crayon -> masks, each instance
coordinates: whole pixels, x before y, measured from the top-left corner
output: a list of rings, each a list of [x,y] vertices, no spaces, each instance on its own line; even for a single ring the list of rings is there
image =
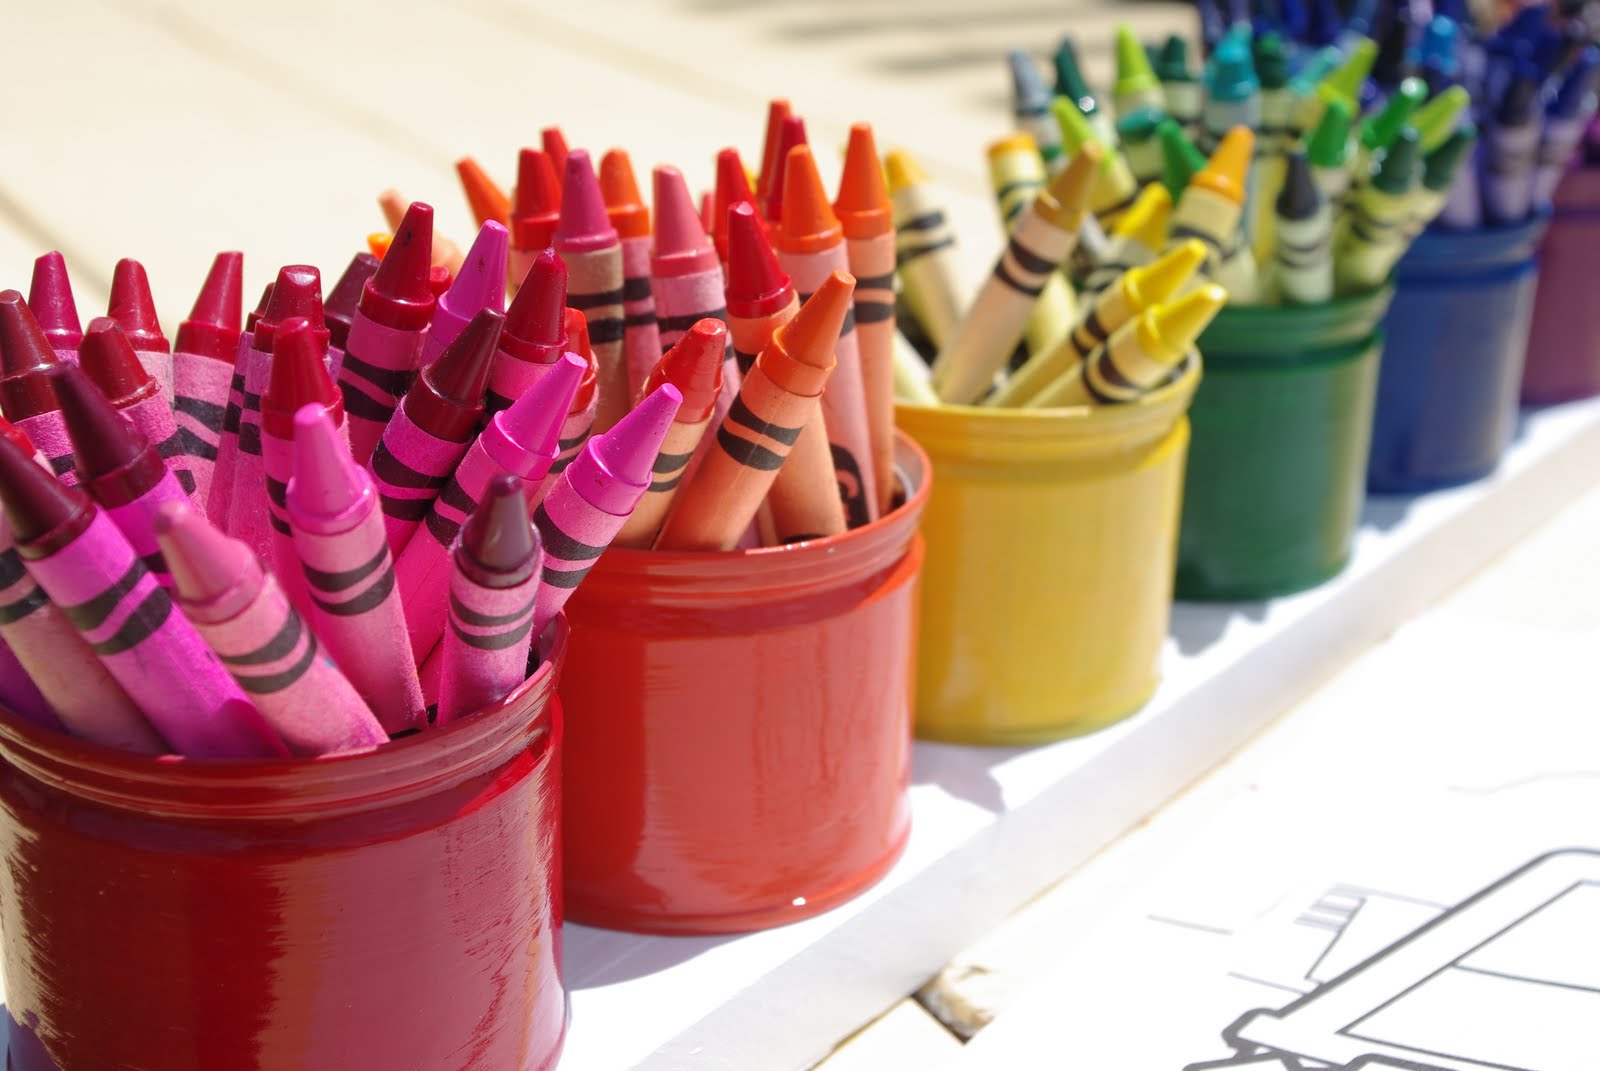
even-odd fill
[[[1443,227],[1451,229],[1471,230],[1481,227],[1483,223],[1480,179],[1479,174],[1481,153],[1474,125],[1474,144],[1469,147],[1467,158],[1459,169],[1447,196],[1446,202],[1437,218]]]
[[[1418,78],[1407,78],[1398,85],[1381,110],[1360,125],[1357,137],[1357,151],[1353,171],[1360,182],[1370,173],[1371,163],[1377,154],[1387,149],[1394,139],[1426,97],[1427,93],[1426,85]]]
[[[624,345],[624,271],[620,238],[609,219],[597,178],[586,151],[578,148],[567,155],[560,216],[552,244],[568,269],[567,307],[579,309],[584,315],[597,366],[598,382],[594,431],[608,430],[630,406]]]
[[[715,432],[715,446],[695,475],[679,493],[655,546],[667,550],[728,550],[734,548],[751,523],[808,419],[812,417],[836,364],[835,344],[851,306],[854,281],[845,271],[835,271],[789,321],[777,329],[743,381],[738,402]]]
[[[782,98],[774,98],[769,103],[764,132],[762,157],[754,191],[758,210],[764,207],[773,183],[780,180],[778,173],[782,170],[783,158],[780,152],[784,122],[793,114],[790,102]]]
[[[563,198],[566,194],[564,179],[567,173],[567,163],[569,156],[568,144],[559,126],[552,125],[541,129],[541,147],[550,161],[554,174],[563,181]]]
[[[514,294],[525,278],[537,253],[550,247],[559,218],[561,202],[560,174],[554,170],[549,156],[541,150],[526,148],[519,151],[517,182],[512,192],[513,202],[510,224],[511,249],[508,262],[508,293]]]
[[[492,478],[483,502],[470,514],[451,552],[449,619],[440,649],[440,681],[436,725],[445,726],[501,700],[527,678],[537,593],[543,555],[539,533],[531,523],[521,481],[507,473]]]
[[[679,392],[681,402],[653,464],[650,485],[613,541],[618,546],[645,547],[651,546],[683,478],[691,457],[709,426],[721,387],[723,354],[727,346],[728,325],[719,319],[706,318],[693,325],[659,363],[643,389],[645,398],[668,382]]]
[[[337,377],[337,359],[341,360],[359,300],[367,282],[378,269],[381,260],[370,252],[362,251],[354,256],[325,298],[323,312],[325,325],[330,333],[330,373]]]
[[[1436,150],[1457,127],[1459,119],[1467,111],[1471,97],[1463,87],[1454,86],[1426,101],[1412,114],[1410,124],[1417,130],[1421,149],[1425,154]]]
[[[169,407],[173,404],[175,395],[171,345],[162,333],[145,270],[141,263],[129,257],[118,262],[114,270],[107,315],[118,322],[132,346],[140,362],[158,383],[161,396]]]
[[[662,353],[650,275],[651,251],[653,244],[650,212],[642,201],[629,156],[621,149],[612,149],[602,157],[599,178],[609,217],[621,240],[623,263],[624,348],[628,369],[629,397],[636,397]]]
[[[0,636],[0,703],[9,712],[39,727],[65,733],[67,728],[53,710],[12,648]]]
[[[584,360],[585,371],[572,400],[566,419],[561,428],[558,457],[550,470],[552,474],[559,473],[574,460],[584,443],[593,432],[598,390],[598,366],[587,336],[587,325],[582,313],[568,306],[564,311],[565,327],[571,353]],[[530,489],[530,500],[535,506],[548,488],[548,484]],[[731,371],[731,362],[725,362],[725,371]]]
[[[51,471],[67,485],[77,483],[72,444],[46,372],[61,363],[18,291],[0,291],[0,409],[49,462]]]
[[[57,359],[66,363],[76,363],[78,347],[82,340],[83,333],[64,259],[59,251],[52,251],[35,259],[27,302],[42,330],[54,349]]]
[[[1368,38],[1361,38],[1345,51],[1345,60],[1319,82],[1302,103],[1297,117],[1300,130],[1315,130],[1328,103],[1335,99],[1342,99],[1349,107],[1353,117],[1361,114],[1361,91],[1377,55],[1377,44]]]
[[[919,327],[936,349],[948,343],[966,303],[955,248],[955,236],[942,206],[936,201],[925,174],[913,155],[903,149],[892,149],[885,158],[886,180],[891,200],[896,241],[897,272],[905,301]]]
[[[384,744],[389,738],[351,683],[330,658],[271,573],[264,571],[254,553],[244,544],[223,534],[198,514],[178,504],[168,504],[155,515],[156,534],[174,575],[174,597],[180,609],[294,755],[313,756]]]
[[[468,451],[395,564],[413,660],[422,664],[442,635],[447,607],[449,548],[466,517],[481,499],[492,475],[508,471],[532,487],[541,484],[559,454],[559,434],[587,365],[579,356],[569,353],[559,356],[511,407],[494,415]]]
[[[1385,105],[1388,96],[1410,73],[1411,34],[1413,27],[1410,17],[1410,3],[1401,2],[1394,5],[1386,27],[1379,39],[1378,52],[1368,79],[1362,87],[1360,102],[1364,110],[1381,110]]]
[[[1043,186],[1047,176],[1036,142],[1030,134],[1018,131],[992,142],[987,149],[990,184],[1001,216],[1002,229],[1008,232],[1017,218]]]
[[[1476,125],[1469,121],[1462,126],[1439,148],[1425,156],[1422,179],[1411,196],[1407,217],[1402,227],[1406,248],[1442,212],[1463,171],[1470,169],[1472,153],[1477,137]]]
[[[1273,32],[1257,36],[1253,46],[1254,63],[1260,87],[1260,124],[1256,146],[1256,158],[1247,187],[1249,191],[1250,220],[1248,232],[1252,237],[1252,253],[1257,263],[1271,260],[1275,243],[1276,203],[1285,181],[1285,154],[1296,139],[1294,117],[1299,102],[1289,87],[1289,56],[1282,36]]]
[[[110,517],[97,508],[85,492],[52,479],[12,442],[0,442],[0,495],[19,556],[44,593],[80,633],[96,656],[167,744],[179,754],[199,758],[258,758],[284,756],[286,748],[182,614],[174,609],[169,592],[155,582]]]
[[[1202,84],[1189,67],[1188,41],[1180,35],[1175,34],[1168,37],[1162,48],[1156,67],[1163,94],[1163,106],[1167,115],[1177,122],[1186,135],[1192,137],[1198,134],[1203,104],[1204,92]]]
[[[436,302],[427,282],[433,223],[433,208],[421,202],[412,202],[396,232],[395,241],[376,272],[365,285],[351,325],[338,377],[347,416],[351,451],[358,464],[365,464],[420,365],[421,348]]]
[[[1589,45],[1580,55],[1562,79],[1545,110],[1532,187],[1533,203],[1540,206],[1549,205],[1556,186],[1570,162],[1596,107],[1596,81],[1600,76],[1600,47]],[[30,298],[30,306],[39,311]]]
[[[1164,154],[1158,131],[1160,124],[1166,120],[1164,113],[1152,107],[1127,113],[1117,124],[1118,135],[1129,169],[1140,188],[1161,180],[1164,168]]]
[[[1206,258],[1205,246],[1191,239],[1176,246],[1148,265],[1129,269],[1094,298],[1082,320],[1056,348],[1026,363],[988,403],[992,405],[1032,407],[1038,404],[1037,395],[1066,373],[1083,362],[1116,331],[1154,305],[1168,301],[1188,282]]]
[[[1112,96],[1113,113],[1119,121],[1142,109],[1164,110],[1166,105],[1161,83],[1144,48],[1130,27],[1125,24],[1117,24],[1114,33],[1115,81]]]
[[[781,222],[784,193],[788,175],[786,162],[793,149],[808,144],[804,121],[799,116],[791,115],[784,119],[779,129],[777,168],[760,207],[770,225],[776,226]],[[657,203],[657,212],[661,212],[661,205]]]
[[[713,233],[715,224],[714,213],[715,195],[714,190],[702,190],[698,205],[698,211],[703,228],[715,246]]]
[[[1083,280],[1080,293],[1086,297],[1096,295],[1111,285],[1128,270],[1152,262],[1165,247],[1173,203],[1164,185],[1151,184],[1142,191],[1135,203],[1119,222],[1103,259],[1099,260]]]
[[[1162,183],[1175,203],[1194,175],[1204,168],[1207,159],[1175,122],[1168,120],[1159,125],[1157,132],[1160,141],[1163,157]]]
[[[1206,75],[1207,94],[1202,113],[1202,130],[1198,146],[1203,152],[1214,153],[1224,136],[1235,127],[1243,126],[1255,132],[1262,123],[1260,86],[1250,53],[1246,46],[1232,39],[1224,41],[1210,59]]]
[[[1012,108],[1016,129],[1032,136],[1048,174],[1053,174],[1065,165],[1059,128],[1049,111],[1051,94],[1032,58],[1022,50],[1012,49],[1006,54],[1011,76]]]
[[[1108,112],[1101,107],[1082,74],[1072,39],[1064,36],[1053,57],[1057,78],[1055,90],[1056,98],[1062,98],[1087,120],[1088,125],[1103,146],[1115,145],[1114,125]],[[1067,143],[1063,138],[1063,154],[1069,158],[1077,148]],[[1056,114],[1059,122],[1059,106],[1052,101],[1052,109]]]
[[[1428,23],[1419,47],[1417,72],[1427,85],[1430,95],[1435,95],[1455,84],[1460,72],[1460,65],[1457,55],[1458,24],[1446,14],[1436,14]]]
[[[356,463],[325,407],[309,404],[295,415],[292,437],[292,473],[286,489],[286,503],[295,551],[305,578],[310,623],[331,656],[386,730],[393,733],[425,726],[425,710],[415,664],[405,641],[406,622],[372,481]]]
[[[938,406],[938,396],[932,389],[929,369],[919,353],[904,336],[897,331],[895,336],[894,365],[896,398],[899,403],[929,407]]]
[[[1226,290],[1211,284],[1170,303],[1155,305],[1121,327],[1080,364],[1067,371],[1029,404],[1043,407],[1079,406],[1129,403],[1166,380],[1191,351],[1200,334],[1229,298]]]
[[[836,345],[837,367],[823,396],[822,408],[848,524],[853,529],[878,518],[880,502],[858,332],[852,314],[845,318]],[[848,255],[842,227],[826,195],[809,147],[801,145],[792,150],[786,162],[787,177],[783,219],[773,239],[781,267],[790,275],[803,305],[809,296],[837,271],[848,271]]]
[[[254,330],[264,316],[271,299],[273,284],[267,284],[256,308],[247,314],[234,356],[233,370],[229,383],[228,393],[210,492],[205,504],[205,515],[221,528],[225,530],[231,507],[233,481],[237,468],[239,449],[239,435],[243,414],[244,389],[248,370],[254,359],[253,348]]]
[[[438,289],[448,284],[448,279],[460,270],[464,255],[458,244],[435,230],[431,235],[431,255],[428,262],[433,269],[444,269],[436,278],[442,281]],[[391,233],[400,231],[412,203],[396,190],[390,189],[379,194],[379,202]],[[395,239],[395,233],[385,237],[385,245],[382,251],[374,249],[374,254],[383,258]]]
[[[105,400],[140,432],[151,445],[186,496],[193,498],[198,488],[172,410],[168,408],[159,393],[159,386],[139,362],[121,329],[113,319],[103,317],[92,320],[82,346],[79,365],[97,390],[97,401]],[[83,466],[80,448],[76,448],[80,471]]]
[[[1351,161],[1351,138],[1352,110],[1343,99],[1335,99],[1328,104],[1307,145],[1307,154],[1313,178],[1331,205],[1340,210],[1346,206],[1352,182]]]
[[[172,413],[188,469],[194,481],[192,496],[197,508],[204,509],[209,499],[241,330],[242,314],[242,254],[238,252],[217,253],[188,318],[179,324],[173,353],[175,398]]]
[[[1313,176],[1306,153],[1297,150],[1289,155],[1283,188],[1275,206],[1277,215],[1273,278],[1276,291],[1283,304],[1306,305],[1320,304],[1333,299],[1334,269],[1332,251],[1333,207]]]
[[[481,228],[485,223],[493,221],[504,227],[508,225],[510,216],[510,200],[504,192],[471,155],[462,157],[456,161],[455,168],[475,223]]]
[[[1238,226],[1246,198],[1245,183],[1251,160],[1254,136],[1248,128],[1236,127],[1225,136],[1202,170],[1193,176],[1175,206],[1169,231],[1169,243],[1173,244],[1190,239],[1200,240],[1207,247],[1207,258],[1201,274],[1215,282],[1225,260],[1238,244]]]
[[[950,343],[939,354],[933,365],[933,383],[942,401],[951,404],[972,404],[983,394],[1020,339],[1029,310],[1047,280],[1073,249],[1095,175],[1099,172],[1103,153],[1098,142],[1088,141],[1078,150],[1070,163],[1035,200],[1013,228],[1008,243]]]
[[[554,365],[569,348],[565,311],[567,268],[553,249],[544,249],[533,259],[523,286],[518,289],[509,306],[491,370],[485,411],[491,416],[509,407]]]
[[[1115,141],[1103,141],[1096,137],[1082,115],[1066,101],[1058,99],[1051,106],[1062,128],[1064,153],[1075,154],[1085,145],[1095,142],[1101,153],[1101,162],[1090,193],[1089,208],[1100,227],[1107,232],[1114,230],[1116,223],[1137,197],[1138,185],[1123,156],[1111,147]]]
[[[727,232],[729,208],[740,202],[757,203],[749,184],[747,172],[737,150],[731,147],[719,150],[716,160],[716,181],[710,219],[706,226],[726,274],[729,253]]]
[[[509,233],[502,224],[491,220],[483,223],[457,274],[446,291],[437,300],[421,353],[420,366],[425,369],[437,360],[456,340],[480,311],[487,309],[501,315],[505,310],[505,281],[509,247]]]
[[[1394,140],[1370,179],[1355,192],[1351,212],[1342,218],[1335,239],[1336,281],[1342,292],[1357,293],[1381,285],[1405,248],[1403,225],[1408,215],[1411,197],[1419,181],[1421,166],[1419,140],[1413,127],[1404,127]]]
[[[437,361],[424,367],[397,408],[367,466],[378,494],[388,543],[396,558],[401,554],[471,445],[484,411],[486,389],[505,319],[503,314],[491,307],[482,309]]]

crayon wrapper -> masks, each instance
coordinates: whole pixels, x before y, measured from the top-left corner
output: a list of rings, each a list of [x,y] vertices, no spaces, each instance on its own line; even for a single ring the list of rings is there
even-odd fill
[[[155,535],[155,514],[162,505],[175,502],[188,506],[190,499],[172,473],[168,470],[150,490],[123,505],[106,508],[105,512],[109,515],[144,565],[163,586],[171,587],[171,576]]]
[[[414,379],[419,365],[424,332],[394,329],[377,324],[358,310],[352,321],[338,375],[338,383],[343,396],[353,456],[358,464],[365,464],[375,448],[385,426]]]
[[[396,410],[368,464],[377,491],[391,553],[399,555],[429,512],[434,501],[448,484],[451,476],[469,448],[471,442],[455,442],[434,436],[414,423],[402,403]]]
[[[651,372],[662,354],[650,274],[650,253],[652,240],[647,237],[622,239],[624,281],[623,285],[624,345],[628,369],[629,398],[636,401]]]
[[[538,588],[534,627],[536,634],[558,614],[574,590],[620,531],[628,515],[614,515],[594,507],[577,492],[565,475],[554,479],[539,506],[534,509],[533,519],[542,539],[544,553]]]
[[[166,406],[170,409],[174,402],[175,395],[174,370],[174,360],[171,352],[163,350],[143,350],[135,349],[135,356],[148,375],[156,381],[160,388],[160,396]]]
[[[536,568],[525,582],[505,588],[490,588],[477,583],[459,569],[454,569],[450,583],[449,621],[440,647],[440,671],[438,721],[441,725],[486,707],[504,697],[526,678],[540,572]]]
[[[197,498],[197,483],[186,447],[175,421],[174,411],[168,408],[161,398],[153,395],[121,410],[122,414],[155,446],[168,470],[176,480],[195,509],[203,511],[203,499]]]
[[[628,370],[624,354],[624,272],[621,248],[619,244],[585,252],[560,254],[569,272],[567,305],[583,312],[597,366],[597,392],[596,431],[606,431],[632,407],[632,397],[628,388]]]
[[[212,477],[211,490],[206,500],[206,514],[213,524],[225,530],[231,506],[233,475],[237,460],[239,427],[242,421],[243,397],[251,360],[253,333],[245,332],[240,337],[233,372],[230,377],[228,398],[221,433],[218,440],[218,453]]]
[[[173,418],[185,457],[185,464],[196,483],[192,497],[201,513],[207,512],[228,400],[232,368],[225,363],[212,358],[179,352],[174,354],[175,396]]]
[[[59,410],[16,420],[14,424],[25,432],[37,451],[45,457],[53,474],[66,486],[75,486],[80,482],[75,466],[75,456],[64,418]]]

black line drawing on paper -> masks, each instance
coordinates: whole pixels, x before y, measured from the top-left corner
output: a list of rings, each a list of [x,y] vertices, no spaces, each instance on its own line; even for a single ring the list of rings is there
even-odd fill
[[[1570,849],[1542,855],[1279,1009],[1248,1011],[1222,1033],[1236,1054],[1226,1059],[1189,1064],[1185,1071],[1254,1067],[1260,1071],[1589,1071],[1600,1068],[1600,850]],[[1330,912],[1329,927],[1337,927],[1341,909],[1336,896],[1312,907]],[[1335,957],[1337,938],[1322,959]],[[1319,981],[1323,975],[1315,966],[1308,976]]]

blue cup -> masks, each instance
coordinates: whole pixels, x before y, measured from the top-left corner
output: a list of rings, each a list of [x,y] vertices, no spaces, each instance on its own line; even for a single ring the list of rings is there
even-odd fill
[[[1386,344],[1381,361],[1367,482],[1369,492],[1412,493],[1459,485],[1492,473],[1512,436],[1536,282],[1536,251],[1549,219],[1546,212],[1514,226],[1462,231],[1431,229],[1420,236],[1395,268],[1396,293],[1385,321]]]

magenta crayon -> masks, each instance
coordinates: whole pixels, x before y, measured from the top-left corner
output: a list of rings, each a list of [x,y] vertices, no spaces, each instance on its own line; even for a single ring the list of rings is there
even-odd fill
[[[590,438],[572,464],[558,476],[532,515],[545,550],[533,627],[537,633],[558,614],[571,594],[622,528],[637,503],[650,487],[653,467],[683,399],[680,392],[667,382],[647,396],[608,432]]]
[[[417,664],[424,662],[442,634],[448,601],[449,549],[464,521],[480,501],[493,475],[504,471],[518,477],[531,488],[542,483],[557,457],[560,431],[585,369],[585,362],[575,354],[565,354],[508,409],[494,415],[469,450],[399,558],[396,568],[412,653]]]
[[[482,225],[458,272],[436,304],[421,355],[421,366],[425,368],[437,360],[467,327],[480,311],[487,309],[499,314],[504,314],[506,297],[505,281],[509,248],[509,233],[504,225],[490,219]]]
[[[64,259],[58,251],[50,251],[35,260],[27,303],[61,362],[76,363],[77,349],[82,340],[82,329]]]
[[[436,303],[428,282],[432,246],[433,208],[421,202],[412,202],[377,272],[366,282],[350,329],[338,378],[345,402],[351,450],[358,464],[366,464],[397,404],[410,385],[419,366],[423,340]]]
[[[161,398],[158,385],[141,364],[119,325],[107,316],[91,320],[80,350],[79,366],[107,401],[142,433],[158,453],[185,494],[198,503],[197,494],[198,486],[184,440],[177,426],[174,413]]]
[[[387,743],[388,736],[351,683],[328,655],[273,576],[262,569],[259,559],[241,542],[224,535],[197,513],[180,506],[167,506],[156,517],[157,535],[175,578],[174,596],[181,610],[294,755],[312,756]]]
[[[271,301],[273,283],[264,288],[257,306],[246,317],[244,329],[239,338],[235,353],[221,433],[219,437],[216,463],[213,472],[211,489],[205,503],[205,514],[221,528],[226,529],[231,505],[233,481],[237,467],[246,378],[255,357],[253,346],[254,332]]]
[[[114,270],[107,315],[116,320],[122,328],[140,361],[160,386],[160,393],[170,407],[174,402],[175,390],[171,345],[163,334],[145,271],[141,263],[130,258],[124,258],[117,263]]]
[[[635,397],[662,353],[650,276],[652,237],[651,216],[641,197],[629,157],[621,149],[611,149],[601,160],[599,179],[609,218],[620,237],[623,258],[624,346],[628,368],[629,398]]]
[[[483,308],[438,360],[425,366],[395,412],[367,466],[377,490],[389,547],[398,558],[470,447],[484,412],[485,390],[505,318],[496,308]]]
[[[437,724],[445,725],[499,701],[526,679],[542,553],[538,532],[531,523],[521,480],[502,473],[491,481],[484,500],[468,517],[453,548],[448,623],[440,647],[440,676]]]
[[[508,273],[508,290],[514,291],[521,286],[536,256],[551,245],[559,218],[562,196],[560,173],[553,168],[551,159],[544,151],[525,148],[519,152],[517,183],[514,189],[510,230],[511,246]]]
[[[309,404],[294,417],[293,462],[286,498],[294,544],[306,583],[310,622],[332,657],[387,731],[394,733],[425,726],[425,711],[415,665],[405,639],[405,616],[372,480],[355,462],[339,431],[323,407]]]
[[[75,484],[77,479],[71,441],[46,372],[61,363],[19,292],[7,290],[0,293],[0,410],[20,429],[49,462],[52,472],[66,484]]]
[[[188,318],[180,323],[174,345],[174,390],[173,417],[195,486],[192,495],[199,508],[205,508],[209,498],[242,325],[242,254],[235,251],[217,253]]]
[[[97,508],[85,492],[53,480],[10,442],[0,442],[0,496],[20,557],[49,599],[60,609],[166,743],[181,755],[203,758],[255,758],[287,755],[285,747],[180,611],[174,607],[169,593],[154,580],[110,517]]]
[[[146,568],[162,586],[170,586],[171,578],[154,535],[154,513],[165,503],[190,501],[157,450],[138,427],[118,413],[80,367],[63,364],[51,370],[50,377],[75,448],[80,482],[116,525]]]
[[[506,409],[551,369],[568,347],[565,312],[567,269],[554,250],[545,249],[533,259],[524,282],[510,303],[491,371],[485,410],[491,415]]]
[[[34,725],[60,732],[68,732],[66,727],[52,709],[20,660],[3,638],[0,638],[0,705]]]
[[[348,335],[359,301],[367,282],[378,270],[380,259],[364,249],[355,255],[326,296],[323,311],[325,325],[330,332],[329,353],[329,370],[336,380],[348,339]]]
[[[624,276],[621,241],[608,216],[599,184],[587,151],[578,148],[567,155],[564,176],[561,212],[552,244],[568,270],[567,305],[582,311],[598,368],[598,396],[594,430],[605,431],[627,411],[631,402],[623,343],[623,298]]]

